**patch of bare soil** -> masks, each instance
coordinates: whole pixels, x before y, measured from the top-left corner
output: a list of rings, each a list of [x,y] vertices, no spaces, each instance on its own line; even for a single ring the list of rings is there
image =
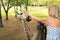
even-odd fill
[[[4,27],[1,27],[0,30],[0,40],[27,40],[26,36],[24,32],[23,26],[21,20],[18,18],[16,18],[12,16],[11,17],[10,15],[9,20],[6,21],[4,16],[3,18],[3,23]],[[32,20],[33,21],[28,22],[29,27],[32,33],[35,33],[36,31],[36,21]]]

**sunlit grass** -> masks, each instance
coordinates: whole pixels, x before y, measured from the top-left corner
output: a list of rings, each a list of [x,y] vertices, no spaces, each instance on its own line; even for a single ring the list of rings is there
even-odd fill
[[[34,16],[41,17],[47,17],[48,16],[48,12],[47,7],[41,7],[37,6],[39,7],[29,7],[29,13]]]
[[[28,10],[31,15],[39,17],[47,17],[48,16],[48,12],[47,7],[41,7],[37,6],[37,7],[28,6]],[[14,16],[15,15],[13,6],[9,11],[8,14],[10,16]],[[2,16],[5,16],[5,13],[3,9],[2,10]],[[18,12],[20,10],[18,7]]]

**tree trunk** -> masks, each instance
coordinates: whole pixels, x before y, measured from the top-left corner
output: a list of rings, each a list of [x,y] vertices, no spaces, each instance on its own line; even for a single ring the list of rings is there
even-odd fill
[[[8,11],[6,11],[6,20],[8,20]]]
[[[1,12],[0,15],[0,27],[3,27],[2,19]]]
[[[7,11],[3,2],[3,0],[1,0],[2,5],[4,10],[6,14],[6,20],[8,20],[8,13],[9,9],[13,6],[9,6],[10,0],[8,0],[7,7]]]
[[[15,17],[17,17],[16,10],[17,12],[15,5],[14,8]]]
[[[0,2],[0,27],[3,27],[2,19],[1,10],[1,0]]]
[[[26,0],[26,10],[28,10],[28,6],[27,8],[28,4],[28,0]]]
[[[21,10],[22,4],[22,0],[20,0],[20,12]]]

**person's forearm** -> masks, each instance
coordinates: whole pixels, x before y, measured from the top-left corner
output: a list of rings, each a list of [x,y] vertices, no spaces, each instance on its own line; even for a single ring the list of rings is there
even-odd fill
[[[41,21],[41,18],[36,17],[29,14],[27,15],[31,17],[31,19],[38,21]]]
[[[37,21],[41,21],[42,18],[40,18],[30,15],[29,12],[24,10],[24,12],[26,15],[32,17],[30,18]]]

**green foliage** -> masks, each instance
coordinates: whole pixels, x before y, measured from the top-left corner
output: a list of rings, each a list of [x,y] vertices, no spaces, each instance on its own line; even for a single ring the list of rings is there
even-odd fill
[[[22,0],[22,4],[26,4],[26,0]]]
[[[60,0],[28,0],[28,4],[31,5],[35,2],[37,5],[42,5],[40,4],[45,5],[47,5],[49,1],[50,4],[55,3],[59,5],[60,5]],[[19,6],[21,4],[26,4],[26,0],[10,0],[10,5],[15,5]],[[7,5],[7,1],[9,0],[4,0],[5,5]],[[21,1],[21,2],[20,3],[20,1]]]
[[[31,5],[36,1],[34,0],[28,0],[28,4]]]
[[[11,0],[11,5],[21,6],[19,5],[21,4],[26,4],[26,0]]]
[[[23,1],[19,0],[10,0],[10,5],[14,5],[12,6],[16,5],[14,6],[20,6],[20,4],[26,4],[26,0],[21,0]],[[8,0],[3,0],[5,5],[7,5]]]
[[[60,1],[58,0],[51,0],[50,3],[50,4],[57,3],[55,4],[60,5]]]
[[[20,5],[20,0],[10,0],[10,5],[14,5],[12,6],[16,5],[16,6]]]
[[[34,3],[34,2],[38,5],[47,5],[48,3],[53,4],[51,3],[55,3],[59,5],[60,5],[60,0],[29,0],[28,2],[30,5]]]

